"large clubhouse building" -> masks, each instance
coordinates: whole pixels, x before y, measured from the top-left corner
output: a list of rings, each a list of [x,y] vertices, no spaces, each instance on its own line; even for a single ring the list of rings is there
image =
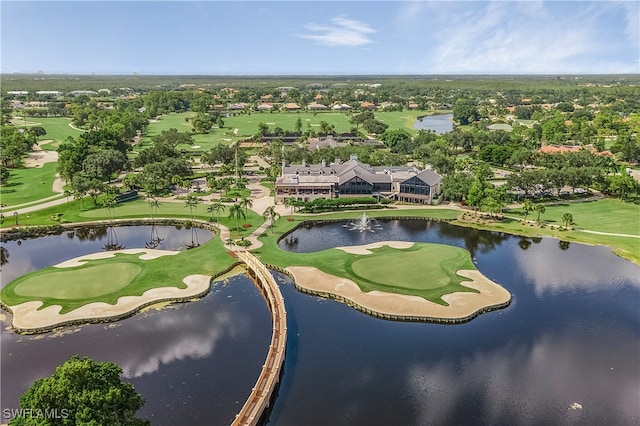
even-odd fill
[[[313,165],[305,164],[283,166],[281,175],[276,181],[276,203],[283,203],[285,199],[291,197],[301,201],[311,201],[318,198],[358,197],[383,197],[399,201],[426,204],[431,204],[438,201],[441,193],[441,187],[442,177],[432,170],[420,170],[414,167],[379,166],[373,167],[358,161],[356,156],[352,156],[349,161],[342,163],[338,161],[329,165],[325,163]]]

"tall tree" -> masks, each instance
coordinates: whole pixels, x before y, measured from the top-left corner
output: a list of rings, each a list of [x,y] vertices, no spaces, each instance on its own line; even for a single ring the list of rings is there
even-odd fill
[[[288,197],[284,199],[284,205],[291,208],[291,214],[293,214],[293,210],[296,205],[297,199],[294,197]]]
[[[242,198],[241,202],[240,200],[240,204],[245,210],[245,215],[249,214],[248,213],[248,209],[252,207],[253,205],[253,201],[249,198]]]
[[[525,200],[525,201],[522,206],[522,207],[524,214],[523,222],[526,223],[527,217],[529,213],[530,212],[534,210],[535,208],[534,204],[529,200]]]
[[[565,227],[565,229],[568,229],[568,226],[574,224],[573,219],[573,217],[571,213],[564,213],[562,217],[562,222],[564,223]]]
[[[189,207],[190,215],[190,219],[193,220],[194,218],[194,209],[197,209],[197,207],[201,202],[200,198],[196,196],[193,194],[189,194],[186,200],[185,201],[185,208]]]
[[[148,425],[150,422],[135,417],[136,411],[144,405],[144,398],[137,393],[132,385],[121,381],[122,368],[112,362],[97,362],[87,357],[81,358],[76,355],[57,368],[52,376],[36,380],[32,386],[20,398],[20,408],[25,412],[43,410],[55,410],[59,417],[58,423],[43,420],[41,424],[123,425],[131,426]],[[25,415],[16,417],[11,421],[11,425],[19,426],[36,424],[33,419]]]
[[[540,203],[536,204],[535,203],[534,209],[537,213],[537,222],[540,223],[540,220],[541,214],[545,213],[546,209],[544,204]]]
[[[215,212],[217,216],[217,221],[219,227],[220,221],[220,212],[224,210],[225,207],[220,200],[215,200],[207,207],[207,211],[211,214]]]
[[[229,209],[229,215],[230,217],[234,217],[236,222],[236,228],[239,232],[240,228],[240,223],[239,225],[240,218],[242,218],[246,219],[246,216],[244,211],[241,205],[237,203],[234,203]]]
[[[270,221],[270,228],[272,235],[273,233],[273,225],[275,221],[280,216],[276,211],[274,206],[270,206],[264,211],[263,216],[265,219]]]

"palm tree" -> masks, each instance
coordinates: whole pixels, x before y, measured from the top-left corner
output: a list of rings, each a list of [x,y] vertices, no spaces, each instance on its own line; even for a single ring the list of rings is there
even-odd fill
[[[247,214],[248,216],[248,209],[252,207],[253,205],[253,201],[249,198],[243,198],[240,202],[239,204],[245,209],[245,218]]]
[[[185,201],[185,206],[183,207],[189,207],[190,211],[190,217],[192,221],[194,219],[193,210],[195,207],[197,210],[197,205],[201,203],[201,200],[196,196],[192,194],[191,193]]]
[[[220,221],[220,211],[224,210],[224,206],[221,201],[215,200],[217,201],[212,201],[212,204],[207,207],[207,211],[212,214],[215,212],[216,214],[217,212],[217,222],[219,227]]]
[[[297,199],[294,197],[288,197],[284,199],[284,205],[291,208],[291,214],[293,214],[293,212],[294,208],[297,203]]]
[[[226,177],[219,179],[219,190],[221,190],[223,194],[227,195],[233,184],[233,178]]]
[[[193,209],[196,208],[197,210],[197,205],[201,203],[200,198],[190,193],[188,197],[185,201],[185,208],[189,206],[190,212],[190,216],[192,222],[194,218]],[[197,234],[195,227],[191,226],[192,238],[191,247],[195,247],[195,246],[199,245]]]
[[[114,220],[114,210],[117,204],[116,199],[116,195],[114,194],[108,194],[108,195],[104,197],[103,202],[104,206],[107,210],[107,214],[110,224],[112,224]]]
[[[573,217],[571,213],[564,213],[562,219],[562,221],[565,225],[565,229],[568,229],[568,225],[573,225]]]
[[[151,200],[147,202],[149,205],[152,222],[155,222],[155,218],[157,214],[160,205],[161,205],[157,199],[155,197],[151,196]]]
[[[234,203],[229,209],[229,216],[231,217],[235,217],[237,227],[236,228],[239,232],[240,228],[239,222],[241,217],[246,220],[246,215],[241,205],[237,203]]]
[[[522,208],[524,212],[524,217],[523,222],[526,223],[527,217],[530,211],[533,211],[535,208],[534,204],[529,200],[525,200],[524,204],[523,204]]]
[[[67,211],[69,208],[69,197],[70,197],[72,193],[69,190],[65,189],[64,192],[64,196],[66,197],[67,205]]]
[[[537,216],[537,221],[539,224],[540,220],[540,217],[542,213],[545,213],[545,209],[546,211],[544,204],[537,204],[534,206],[534,210],[537,211],[538,215]]]
[[[273,225],[274,221],[278,219],[280,216],[276,211],[274,206],[270,206],[264,211],[263,216],[265,219],[270,221],[270,228],[272,235],[273,233]]]

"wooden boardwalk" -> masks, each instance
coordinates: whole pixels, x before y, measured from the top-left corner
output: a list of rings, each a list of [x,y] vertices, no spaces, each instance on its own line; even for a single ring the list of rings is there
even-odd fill
[[[231,425],[254,425],[258,424],[269,407],[273,395],[278,385],[282,369],[284,364],[287,334],[286,321],[286,313],[284,300],[276,282],[267,267],[263,264],[250,252],[240,251],[236,253],[239,259],[245,263],[249,274],[254,280],[263,293],[272,316],[273,330],[272,337],[267,356],[261,372],[246,402]]]

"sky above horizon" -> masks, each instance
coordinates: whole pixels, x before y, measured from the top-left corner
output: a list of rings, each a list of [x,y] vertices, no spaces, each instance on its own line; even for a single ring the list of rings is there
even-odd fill
[[[640,74],[640,2],[636,1],[239,1],[26,1],[2,0],[0,4],[1,24],[0,72],[91,74],[264,75],[498,74]]]

